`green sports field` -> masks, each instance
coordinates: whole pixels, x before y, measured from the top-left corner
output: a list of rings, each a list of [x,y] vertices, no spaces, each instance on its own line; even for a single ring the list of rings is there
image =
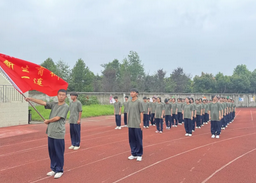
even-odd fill
[[[91,117],[96,116],[113,115],[114,111],[114,109],[113,105],[102,105],[96,104],[98,105],[87,105],[82,107],[83,110],[82,117],[83,118]],[[36,108],[45,119],[48,119],[50,114],[50,110],[44,108],[44,106],[36,106]],[[32,121],[42,121],[41,117],[40,117],[34,109],[30,106],[29,108],[31,111],[32,117]],[[69,112],[67,118],[68,120],[69,118]],[[122,110],[123,112],[123,109]]]

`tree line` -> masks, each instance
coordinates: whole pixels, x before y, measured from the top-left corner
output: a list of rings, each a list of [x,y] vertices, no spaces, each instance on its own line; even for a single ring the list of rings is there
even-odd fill
[[[133,87],[138,88],[139,91],[144,92],[179,93],[255,93],[256,89],[256,69],[252,72],[247,69],[246,65],[237,65],[231,76],[225,75],[219,72],[218,74],[214,75],[210,73],[206,73],[202,72],[200,76],[196,75],[193,79],[190,74],[184,72],[182,68],[179,67],[173,70],[169,77],[163,69],[159,69],[153,74],[146,74],[142,62],[139,57],[138,53],[134,51],[130,51],[126,58],[121,61],[115,59],[108,63],[101,65],[102,69],[102,74],[94,74],[88,67],[82,59],[78,59],[72,70],[68,64],[60,60],[55,63],[51,58],[47,59],[40,65],[50,70],[60,77],[67,81],[69,84],[68,91],[87,92],[127,92]]]

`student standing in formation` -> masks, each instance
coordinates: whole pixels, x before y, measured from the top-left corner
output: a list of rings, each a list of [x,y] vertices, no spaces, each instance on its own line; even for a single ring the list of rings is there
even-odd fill
[[[203,106],[204,108],[201,97],[199,100],[199,104],[201,105],[202,114],[201,117],[200,121],[201,119],[201,127],[204,126],[203,119],[204,110]]]
[[[182,125],[182,119],[183,121],[182,113],[183,105],[182,100],[183,99],[179,98],[176,100],[178,101],[177,106],[177,116],[178,124],[181,125]]]
[[[221,112],[221,118],[219,123],[217,123],[217,126],[218,130],[220,133],[221,134],[222,125],[223,121],[223,113],[224,115],[223,108],[224,110],[222,103],[221,102],[221,98],[219,97],[217,97],[218,101],[217,101],[220,106]]]
[[[202,116],[202,120],[203,124],[206,124],[206,114],[205,116],[206,110],[206,106],[205,99],[201,102],[203,102],[202,105],[203,112]]]
[[[201,105],[199,103],[199,99],[196,99],[196,106],[195,104],[196,108],[196,128],[199,128],[200,130],[201,126],[201,120],[202,112]]]
[[[163,104],[161,102],[161,97],[157,97],[157,101],[156,105],[155,116],[156,127],[157,129],[156,133],[160,133],[158,132],[162,133],[163,131],[163,119],[164,109],[163,111],[164,107]]]
[[[233,122],[235,118],[236,108],[236,103],[235,105],[233,98],[232,100],[233,105],[233,109],[232,122]]]
[[[209,113],[208,115],[209,104],[207,99],[205,99],[205,123],[208,124],[209,120]]]
[[[174,97],[172,100],[172,125],[173,127],[177,127],[178,123],[177,118],[177,112],[178,112],[176,100]]]
[[[152,101],[151,103],[150,98],[148,98],[149,109],[148,122],[150,121],[151,123],[151,115],[152,105]],[[151,124],[150,125],[151,127]]]
[[[210,116],[209,118],[211,122],[211,134],[212,134],[211,138],[219,138],[220,132],[218,129],[219,124],[222,117],[221,106],[218,102],[217,96],[213,96],[212,98],[213,102],[210,104],[209,109],[209,116]]]
[[[116,96],[113,98],[115,99],[114,108],[114,112],[116,123],[116,128],[114,129],[121,129],[121,110],[122,104],[118,101],[118,97]]]
[[[196,116],[196,107],[194,103],[194,99],[192,98],[190,98],[190,102],[193,107],[193,113],[192,126],[192,132],[196,131],[195,130]]]
[[[188,97],[185,99],[186,103],[183,107],[183,113],[184,123],[184,127],[186,132],[185,136],[192,136],[192,128],[193,112],[193,107],[190,103],[190,101]]]
[[[155,97],[151,98],[153,99],[153,103],[151,103],[151,113],[152,111],[151,118],[151,125],[155,126],[155,120],[154,122],[155,116],[156,102],[156,98]]]
[[[143,137],[142,131],[143,127],[143,109],[142,102],[138,100],[138,95],[139,93],[137,89],[131,89],[130,95],[132,98],[132,100],[127,104],[129,105],[128,112],[128,116],[129,142],[131,150],[131,156],[128,157],[129,160],[136,159],[138,160],[136,161],[142,161],[143,149],[143,145],[142,141]]]
[[[49,176],[53,176],[53,174],[55,179],[60,178],[63,174],[64,159],[65,143],[64,139],[65,133],[65,122],[67,114],[69,110],[69,106],[65,103],[65,100],[67,96],[67,94],[66,90],[62,89],[60,90],[59,90],[57,95],[58,101],[59,102],[46,102],[38,99],[30,98],[25,98],[26,101],[31,101],[37,103],[37,104],[45,106],[45,109],[51,109],[50,118],[49,120],[45,120],[44,123],[48,125],[47,128],[46,133],[48,136],[48,149],[49,155],[51,162],[51,171],[46,174]]]
[[[223,116],[221,120],[221,130],[225,130],[225,124],[226,110],[223,96],[220,100],[221,108],[222,108]]]
[[[182,101],[182,108],[183,110],[183,106],[186,104],[185,99],[181,99]],[[182,115],[182,123],[184,123],[184,119]]]
[[[69,111],[70,109],[70,119],[69,117],[70,129],[71,145],[69,148],[70,149],[78,150],[80,148],[81,132],[81,123],[82,109],[82,105],[80,101],[78,99],[77,101],[78,94],[76,93],[72,93],[70,94],[72,102],[70,102]]]
[[[143,125],[144,128],[149,128],[149,121],[148,117],[149,113],[149,104],[147,100],[147,97],[143,97],[143,104],[142,102],[144,114],[143,117],[143,123],[144,127]]]
[[[172,106],[168,101],[170,100],[166,99],[165,100],[164,109],[164,113],[166,125],[166,129],[170,129],[171,127],[171,123],[172,119],[170,118],[172,118],[171,113],[172,115]]]
[[[124,126],[127,127],[127,119],[128,105],[128,98],[130,97],[126,96],[125,97],[125,102],[123,103],[124,109]]]

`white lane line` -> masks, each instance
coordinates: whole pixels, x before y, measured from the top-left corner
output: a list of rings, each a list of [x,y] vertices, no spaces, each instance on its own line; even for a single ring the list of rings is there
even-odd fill
[[[196,162],[198,163],[202,160],[200,159]]]
[[[225,139],[221,141],[217,141],[210,143],[190,149],[191,150],[184,151],[182,152],[169,157],[158,161],[139,170],[132,173],[117,180],[112,183],[116,183],[128,178],[136,174],[145,170],[161,163],[168,160],[173,158],[190,152],[201,148],[206,147],[210,145],[216,144],[222,142],[238,138],[247,136],[256,134],[256,132],[251,134],[245,135],[243,135],[231,138]]]
[[[226,167],[235,161],[252,152],[256,150],[256,148],[253,149],[243,154],[229,162],[217,170],[207,178],[203,181],[201,182],[204,183],[205,183],[210,179],[217,173],[219,172]]]
[[[253,117],[252,112],[250,109],[251,117],[252,122],[253,121]]]
[[[191,173],[195,167],[192,167],[190,170]]]
[[[179,183],[183,183],[184,182],[186,178],[182,178],[184,179]]]

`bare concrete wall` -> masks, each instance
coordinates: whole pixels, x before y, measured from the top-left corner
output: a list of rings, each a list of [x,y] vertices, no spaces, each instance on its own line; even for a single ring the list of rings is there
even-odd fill
[[[23,98],[1,74],[0,75],[0,96],[1,94],[0,101],[0,127],[2,127],[18,125],[28,124],[28,104]],[[28,93],[26,93],[25,96],[28,96]]]

